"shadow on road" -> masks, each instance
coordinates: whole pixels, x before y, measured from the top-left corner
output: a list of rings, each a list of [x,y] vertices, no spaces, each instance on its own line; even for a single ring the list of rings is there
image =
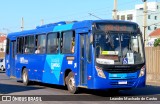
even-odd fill
[[[80,88],[79,93],[78,91],[78,95],[85,94],[89,94],[99,96],[109,97],[116,96],[140,96],[155,95],[160,94],[160,86],[151,86],[147,85],[146,87],[142,88],[136,88],[129,90],[120,90],[119,92],[114,90],[96,90],[86,89]],[[48,87],[56,89],[65,90],[66,90],[68,89],[64,86],[55,85],[51,84],[47,84],[38,82],[35,82],[30,85],[36,85],[44,87],[42,88]]]
[[[146,87],[142,88],[136,88],[132,90],[127,92],[128,93],[135,92],[132,94],[139,95],[153,95],[160,94],[160,86],[155,86],[147,85]]]
[[[0,94],[8,94],[18,92],[20,92],[32,90],[37,90],[42,88],[33,87],[29,87],[17,85],[3,84],[0,83]],[[15,83],[16,83],[16,82],[15,81]]]
[[[160,86],[149,86],[147,85],[146,87],[142,88],[136,88],[128,90],[122,90],[118,91],[114,90],[116,91],[112,90],[95,90],[81,89],[80,91],[81,95],[83,93],[91,94],[94,95],[107,97],[120,96],[140,96],[155,95],[160,94]]]
[[[57,85],[53,84],[50,84],[38,82],[31,82],[30,85],[36,85],[44,87],[43,88],[47,87],[57,89],[63,90],[67,90],[66,86]]]
[[[11,79],[5,76],[4,72],[0,72],[1,73],[0,80],[0,94],[8,94],[16,92],[20,92],[32,90],[44,89],[45,87],[47,88],[51,88],[61,90],[66,90],[66,87],[64,86],[55,85],[51,84],[47,84],[38,82],[33,82],[29,84],[31,85],[27,86],[24,86],[22,83],[18,85],[16,85],[17,84],[15,79]],[[106,91],[102,90],[95,90],[85,89],[81,88],[79,91],[78,95],[88,94],[105,97],[120,96],[142,96],[155,95],[159,94],[160,96],[160,86],[155,86],[147,85],[146,87],[142,88],[136,88],[129,90],[122,90],[118,92],[111,90]],[[7,84],[10,82],[12,82],[12,84]],[[4,82],[7,81],[7,83]],[[15,81],[15,84],[13,82]]]
[[[0,73],[5,73],[5,71],[0,71]]]

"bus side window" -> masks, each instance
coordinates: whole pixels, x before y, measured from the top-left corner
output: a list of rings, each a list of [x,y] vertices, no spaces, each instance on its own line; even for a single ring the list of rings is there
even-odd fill
[[[17,40],[17,53],[19,54],[23,54],[23,50],[24,42],[24,37],[18,37]]]
[[[38,54],[40,53],[40,47],[39,45],[36,49],[35,53]]]
[[[67,32],[63,32],[62,35],[62,40],[61,38],[62,42],[62,47],[61,52],[65,54],[69,54],[74,53],[75,49],[74,50],[75,46],[75,35],[74,31],[65,31]]]
[[[39,34],[41,35],[36,35],[36,39],[34,40],[36,40],[35,45],[36,45],[36,49],[35,53],[38,54],[42,54],[46,52],[46,34]],[[37,51],[39,52],[36,52]]]
[[[86,35],[86,53],[88,62],[91,62],[91,45],[90,40],[91,36]]]
[[[49,33],[47,36],[47,53],[50,54],[54,53],[58,53],[58,52],[59,46],[58,48],[59,40],[59,34],[57,33]]]
[[[10,41],[7,37],[7,43],[6,50],[6,54],[10,54],[9,53]]]
[[[75,49],[75,37],[73,35],[72,39],[71,48],[71,52],[74,53]]]
[[[25,43],[24,52],[27,53],[34,53],[34,43],[33,45],[34,41],[34,36],[32,35],[28,36],[26,36],[25,39]]]

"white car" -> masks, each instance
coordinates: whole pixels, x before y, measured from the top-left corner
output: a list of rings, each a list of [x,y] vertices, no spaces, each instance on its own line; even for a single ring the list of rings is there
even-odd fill
[[[0,59],[0,70],[5,71],[5,59]]]

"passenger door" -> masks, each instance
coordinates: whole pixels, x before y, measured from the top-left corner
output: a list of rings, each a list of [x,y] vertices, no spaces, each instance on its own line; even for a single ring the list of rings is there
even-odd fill
[[[86,41],[87,33],[82,33],[84,34],[80,34],[80,85],[85,86],[87,86],[87,63],[86,48]]]
[[[16,48],[16,41],[14,40],[15,41],[11,41],[11,50],[10,54],[11,52],[10,57],[10,70],[11,76],[16,76],[15,62],[15,58]]]

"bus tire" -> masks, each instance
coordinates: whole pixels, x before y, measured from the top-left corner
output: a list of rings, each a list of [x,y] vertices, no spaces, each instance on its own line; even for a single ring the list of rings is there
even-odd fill
[[[69,92],[73,94],[77,93],[78,91],[78,87],[76,87],[75,82],[75,78],[73,73],[71,71],[66,78],[66,84]]]
[[[22,80],[24,85],[27,86],[29,83],[28,72],[25,67],[22,73]]]

